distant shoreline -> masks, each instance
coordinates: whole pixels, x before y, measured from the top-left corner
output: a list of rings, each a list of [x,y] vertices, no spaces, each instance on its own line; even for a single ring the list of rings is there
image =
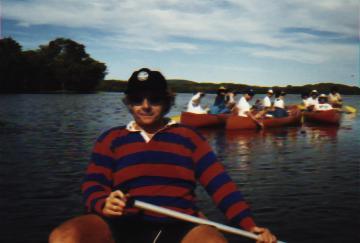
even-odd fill
[[[315,89],[320,93],[329,94],[331,87],[336,86],[341,94],[348,95],[360,95],[360,87],[341,84],[329,83],[325,83],[309,84],[301,86],[295,86],[289,85],[285,86],[254,86],[242,84],[230,83],[202,83],[186,80],[177,80],[171,79],[167,81],[172,91],[176,93],[192,93],[196,92],[215,93],[220,86],[224,86],[229,90],[240,93],[251,87],[258,94],[265,94],[269,88],[275,90],[282,90],[289,94],[300,94],[308,92]],[[0,91],[0,95],[3,94],[91,94],[99,92],[125,92],[127,81],[117,80],[103,80],[94,91],[88,91],[84,92],[65,90],[39,90],[33,91],[33,90],[17,92],[4,92]]]
[[[301,94],[316,89],[320,93],[329,94],[331,87],[336,86],[341,94],[360,95],[360,87],[354,86],[350,86],[342,84],[329,83],[325,83],[309,84],[301,86],[295,86],[289,85],[285,86],[254,86],[242,84],[230,83],[200,83],[192,81],[186,80],[171,79],[168,80],[171,90],[176,93],[193,93],[197,91],[200,91],[208,93],[216,93],[217,89],[221,86],[223,86],[230,90],[238,92],[242,92],[250,87],[255,90],[256,93],[260,93],[265,94],[269,88],[276,90],[282,90],[289,94]],[[97,89],[99,91],[104,91],[121,92],[125,90],[126,86],[126,81],[118,80],[106,80],[101,83]]]

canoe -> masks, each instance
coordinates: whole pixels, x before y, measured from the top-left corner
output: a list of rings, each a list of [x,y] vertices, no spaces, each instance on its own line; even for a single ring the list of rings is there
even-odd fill
[[[226,119],[231,115],[227,114],[198,114],[187,112],[182,112],[181,115],[180,119],[180,123],[186,125],[196,127],[210,127],[221,126],[225,126]]]
[[[296,126],[301,124],[301,112],[298,110],[292,110],[289,116],[280,118],[266,117],[262,119],[258,119],[263,123],[265,129],[266,128],[275,128],[289,126]],[[232,115],[227,119],[226,124],[226,129],[229,130],[247,130],[256,129],[260,128],[258,124],[250,118],[248,117],[242,117],[234,115]]]
[[[303,112],[305,122],[315,123],[322,124],[334,125],[338,125],[340,124],[341,114],[339,111],[335,110],[328,110],[326,111],[317,111],[307,112]]]

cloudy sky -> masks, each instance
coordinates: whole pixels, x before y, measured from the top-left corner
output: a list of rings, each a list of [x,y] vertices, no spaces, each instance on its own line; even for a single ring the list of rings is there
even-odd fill
[[[276,1],[260,0],[72,0],[0,0],[2,15],[2,37],[14,37],[26,49],[33,49],[58,37],[70,38],[85,45],[89,54],[94,58],[107,64],[108,70],[107,79],[127,79],[134,70],[145,66],[162,71],[167,78],[180,78],[203,82],[234,82],[255,85],[298,85],[322,82],[333,82],[359,86],[359,0],[280,0]]]

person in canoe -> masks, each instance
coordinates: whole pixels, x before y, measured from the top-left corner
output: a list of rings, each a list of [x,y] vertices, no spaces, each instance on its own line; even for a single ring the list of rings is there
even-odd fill
[[[298,106],[300,110],[304,110],[309,106],[308,104],[309,92],[305,92],[307,91],[301,93],[301,98],[302,100],[300,105]]]
[[[207,114],[209,109],[205,108],[204,109],[201,105],[201,100],[205,95],[205,93],[201,92],[197,92],[190,100],[187,106],[187,112],[189,112],[197,114]]]
[[[227,89],[223,86],[219,87],[216,95],[214,103],[210,108],[210,114],[218,114],[229,113],[229,111],[227,107],[226,106],[226,102],[225,98],[226,98]]]
[[[259,119],[260,116],[258,116],[255,114],[253,114],[251,109],[252,107],[249,102],[250,101],[251,101],[255,94],[254,90],[250,88],[245,91],[245,92],[238,102],[237,106],[233,109],[233,113],[237,114],[239,116],[245,117],[249,117],[253,120],[261,127],[263,127],[263,124]]]
[[[142,243],[155,242],[160,243],[227,242],[223,235],[214,227],[181,221],[160,214],[134,208],[129,202],[133,199],[172,209],[189,215],[200,216],[201,214],[195,204],[196,200],[195,189],[198,181],[207,191],[232,224],[252,232],[259,234],[262,242],[276,242],[276,237],[267,229],[256,225],[249,208],[237,186],[231,179],[203,136],[193,128],[178,124],[165,117],[174,102],[174,95],[169,91],[166,79],[160,72],[144,68],[133,73],[128,81],[124,101],[134,119],[125,126],[115,127],[103,133],[95,143],[91,157],[82,186],[85,205],[88,214],[71,219],[53,230],[49,239],[50,243],[82,242],[103,243],[113,242],[130,243]]]
[[[225,96],[225,104],[227,109],[226,113],[230,113],[232,109],[236,106],[236,102],[235,97],[237,93],[236,91],[228,91]]]
[[[328,96],[328,101],[333,107],[340,108],[342,107],[342,98],[339,92],[337,87],[336,86],[332,86],[330,92]]]
[[[286,92],[282,91],[279,91],[275,93],[274,107],[273,116],[274,117],[278,118],[283,117],[287,117],[288,115],[288,113],[286,109],[285,102],[285,98]]]
[[[272,97],[274,92],[273,91],[272,89],[269,89],[266,94],[266,95],[262,100],[258,99],[256,101],[252,108],[253,111],[258,111],[256,117],[263,117],[265,116],[267,112],[272,112],[273,110],[273,104],[271,100],[271,96]]]
[[[257,112],[264,112],[264,108],[261,100],[260,99],[256,99],[255,103],[254,104],[251,108],[252,111]]]
[[[271,97],[272,97],[274,93],[272,89],[269,89],[267,92],[266,96],[264,97],[262,102],[263,108],[263,109],[268,110],[270,110],[272,106],[272,104]]]
[[[306,109],[309,111],[313,110],[314,106],[318,103],[318,92],[317,90],[313,90],[311,91],[306,103]]]
[[[324,94],[320,94],[322,95],[319,95],[318,99],[318,103],[316,104],[315,105],[313,110],[315,111],[319,111],[332,110],[333,108],[333,106],[332,105],[328,103],[328,96]]]

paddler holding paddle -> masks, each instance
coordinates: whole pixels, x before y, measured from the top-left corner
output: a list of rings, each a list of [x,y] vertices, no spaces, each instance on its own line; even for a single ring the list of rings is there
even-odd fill
[[[239,100],[236,106],[233,110],[232,112],[235,114],[239,115],[237,116],[247,117],[251,118],[259,127],[263,127],[263,123],[257,118],[259,118],[263,115],[262,114],[261,112],[257,114],[256,115],[252,113],[251,108],[251,106],[249,102],[254,97],[255,93],[253,89],[252,88],[248,88],[244,93],[242,97]]]
[[[330,90],[330,92],[328,96],[328,102],[335,108],[341,108],[342,106],[342,98],[339,92],[337,87],[336,86],[332,86]]]
[[[276,242],[276,238],[268,229],[256,226],[249,208],[237,186],[231,179],[205,139],[196,130],[176,123],[165,117],[174,102],[174,95],[168,90],[167,81],[160,72],[143,68],[133,73],[128,82],[124,102],[135,120],[124,126],[112,128],[101,135],[96,141],[83,183],[82,190],[88,214],[74,218],[62,224],[51,233],[49,242],[95,242],[148,243],[152,242],[163,243],[227,242],[224,236],[206,220],[199,224],[192,220],[186,221],[178,220],[186,217],[173,218],[167,213],[161,214],[162,208],[200,220],[203,216],[196,206],[195,188],[198,182],[203,186],[226,217],[230,223],[246,230],[250,235],[254,235],[258,242]],[[143,206],[153,205],[158,211]],[[135,203],[129,203],[135,199]]]
[[[201,102],[202,99],[205,95],[205,93],[201,92],[197,92],[196,94],[192,96],[192,97],[188,103],[187,105],[187,109],[186,111],[191,113],[200,114],[207,114],[209,110],[206,106],[206,108],[202,107]]]

